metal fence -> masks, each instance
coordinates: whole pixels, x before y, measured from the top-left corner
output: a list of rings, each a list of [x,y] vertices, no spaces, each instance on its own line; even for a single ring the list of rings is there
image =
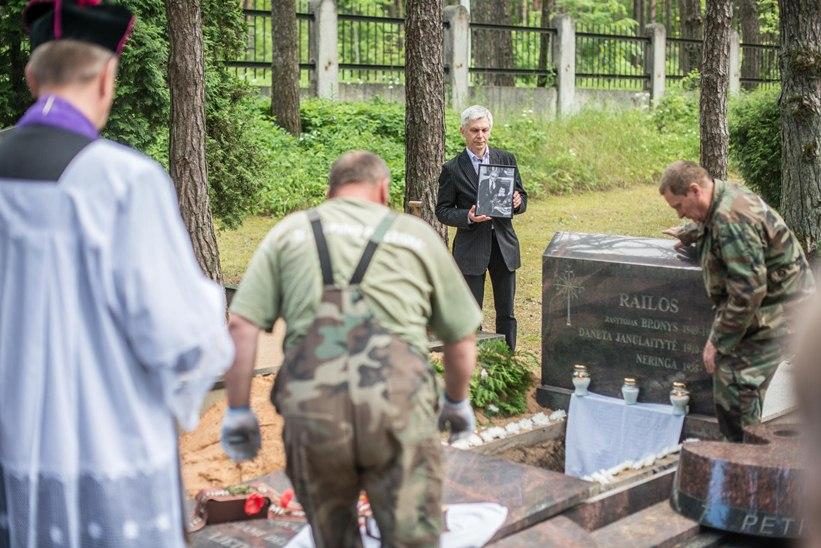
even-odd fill
[[[779,46],[772,44],[752,44],[740,43],[741,55],[741,85],[748,90],[759,86],[771,87],[780,85]]]
[[[551,56],[555,29],[535,26],[521,26],[471,22],[471,63],[469,69],[471,85],[528,86],[550,87],[554,85],[555,71]]]
[[[512,25],[471,21],[471,58],[469,70],[471,86],[492,85],[529,87],[554,85],[555,73],[551,54],[557,30],[541,26],[539,11],[524,10],[513,18],[520,23]],[[338,5],[338,24],[339,81],[345,83],[404,84],[405,33],[404,2],[387,2],[380,4],[355,0],[339,0]],[[649,37],[636,35],[636,28],[623,25],[576,27],[576,87],[592,89],[616,89],[640,91],[646,88],[649,77],[646,61],[650,45]],[[228,61],[238,72],[255,85],[270,85],[271,41],[270,0],[242,0],[248,28],[247,44],[243,59]],[[741,44],[742,68],[742,85],[747,88],[763,85],[777,85],[779,79],[778,46],[771,44]],[[702,40],[668,36],[666,42],[666,76],[675,82],[698,68],[701,58]],[[308,0],[297,0],[297,12],[301,86],[308,87],[313,66],[310,51],[310,38],[314,28],[313,14],[308,12]]]
[[[241,59],[227,61],[228,65],[235,68],[236,73],[254,85],[265,86],[270,85],[272,55],[271,0],[243,0],[243,9],[247,26],[246,46]],[[297,4],[297,32],[299,47],[300,85],[306,88],[309,84],[311,72],[314,68],[310,53],[310,38],[313,28],[313,14],[309,13],[307,0],[300,0]]]
[[[649,76],[646,66],[646,60],[650,39],[646,37],[627,33],[624,27],[593,26],[595,27],[576,27],[576,86],[580,88],[633,90],[640,91],[645,89]]]
[[[666,61],[665,65],[666,78],[676,81],[680,80],[687,76],[694,71],[698,71],[700,66],[702,54],[702,40],[676,37],[667,37],[665,57]]]
[[[404,18],[388,11],[388,7],[372,5],[362,7],[355,5],[342,12],[342,5],[338,15],[339,81],[347,83],[367,83],[404,84],[404,64],[405,24]]]

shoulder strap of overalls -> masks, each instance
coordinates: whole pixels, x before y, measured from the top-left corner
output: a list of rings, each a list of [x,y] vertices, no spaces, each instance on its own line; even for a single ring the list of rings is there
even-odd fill
[[[360,284],[369,265],[374,253],[396,217],[393,212],[388,212],[373,232],[367,244],[350,280],[349,285],[355,285]],[[315,208],[306,212],[311,223],[313,233],[316,244],[324,285],[329,287],[334,285],[333,273],[330,256],[322,227],[321,220]]]
[[[395,219],[397,215],[392,212],[388,212],[373,232],[365,248],[358,264],[349,282],[349,285],[360,285],[372,258],[379,244]]]
[[[322,228],[321,221],[316,209],[310,209],[307,213],[311,224],[316,245],[323,279],[323,286],[329,286],[334,285],[333,273],[330,256]]]

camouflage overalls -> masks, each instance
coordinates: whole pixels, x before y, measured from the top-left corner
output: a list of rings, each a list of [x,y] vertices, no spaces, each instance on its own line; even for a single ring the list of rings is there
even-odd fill
[[[356,507],[360,490],[366,490],[380,531],[383,546],[436,546],[441,528],[441,448],[435,420],[438,404],[434,375],[425,358],[410,346],[378,325],[359,287],[371,257],[395,217],[391,212],[376,228],[347,287],[335,286],[330,258],[318,214],[312,209],[309,214],[319,255],[324,288],[315,319],[304,339],[287,353],[272,393],[272,401],[285,420],[283,436],[287,460],[286,471],[309,518],[316,546],[361,546]]]
[[[778,213],[770,207],[755,193],[716,179],[712,204],[697,244],[707,293],[713,302],[715,311],[710,337],[717,350],[714,389],[716,412],[722,434],[730,441],[742,440],[742,427],[760,422],[763,397],[777,366],[788,356],[787,347],[792,329],[790,321],[796,306],[814,291],[814,280],[801,246]]]

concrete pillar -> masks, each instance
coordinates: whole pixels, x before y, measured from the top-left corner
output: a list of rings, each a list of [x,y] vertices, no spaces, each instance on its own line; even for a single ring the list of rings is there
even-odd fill
[[[657,105],[663,96],[665,91],[666,79],[665,55],[666,41],[666,30],[663,24],[652,23],[645,27],[645,34],[650,40],[650,45],[645,56],[646,68],[649,78],[648,86],[651,97],[651,103],[653,106]]]
[[[729,95],[735,95],[739,93],[741,89],[741,58],[740,39],[737,31],[731,29],[730,38],[729,61]]]
[[[309,9],[314,15],[310,46],[311,56],[315,64],[315,69],[313,73],[312,84],[317,97],[335,100],[338,96],[338,80],[339,64],[337,48],[337,17],[336,2],[332,0],[310,0]]]
[[[444,32],[444,62],[449,68],[447,76],[451,91],[451,107],[455,110],[460,111],[467,106],[469,87],[469,41],[470,37],[469,16],[469,11],[460,5],[458,6],[448,6],[444,8],[444,20],[449,23]]]
[[[557,73],[557,113],[559,117],[570,115],[575,112],[575,25],[570,16],[560,15],[553,18],[552,26],[557,29],[557,35],[553,43],[553,58]]]

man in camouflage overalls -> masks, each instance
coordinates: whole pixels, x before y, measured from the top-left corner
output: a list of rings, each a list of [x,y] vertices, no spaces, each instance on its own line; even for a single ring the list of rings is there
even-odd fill
[[[680,215],[697,223],[675,234],[685,245],[694,244],[697,248],[707,292],[714,305],[715,315],[708,340],[702,353],[706,371],[714,376],[714,395],[717,417],[722,434],[730,441],[742,441],[744,426],[760,422],[763,398],[769,383],[778,365],[786,358],[792,317],[799,304],[814,292],[813,276],[800,244],[779,215],[757,195],[736,185],[712,178],[702,167],[692,162],[679,161],[670,165],[664,172],[659,190],[667,202]]]
[[[237,462],[255,457],[259,446],[259,429],[254,413],[248,408],[251,377],[259,329],[270,329],[278,317],[286,322],[285,357],[272,392],[272,401],[285,421],[283,436],[289,477],[308,518],[316,546],[361,546],[356,507],[361,490],[366,490],[383,546],[436,546],[442,524],[442,464],[436,412],[440,405],[439,429],[449,425],[453,436],[470,434],[475,424],[468,398],[468,383],[476,360],[475,333],[482,315],[446,247],[430,226],[415,217],[393,213],[388,207],[389,169],[379,157],[367,152],[351,152],[338,159],[330,170],[328,200],[317,208],[287,216],[271,231],[257,251],[231,304],[230,330],[236,346],[236,359],[225,380],[229,405],[222,427],[222,444],[229,456]],[[440,400],[432,370],[427,361],[428,327],[444,342],[445,388]]]

